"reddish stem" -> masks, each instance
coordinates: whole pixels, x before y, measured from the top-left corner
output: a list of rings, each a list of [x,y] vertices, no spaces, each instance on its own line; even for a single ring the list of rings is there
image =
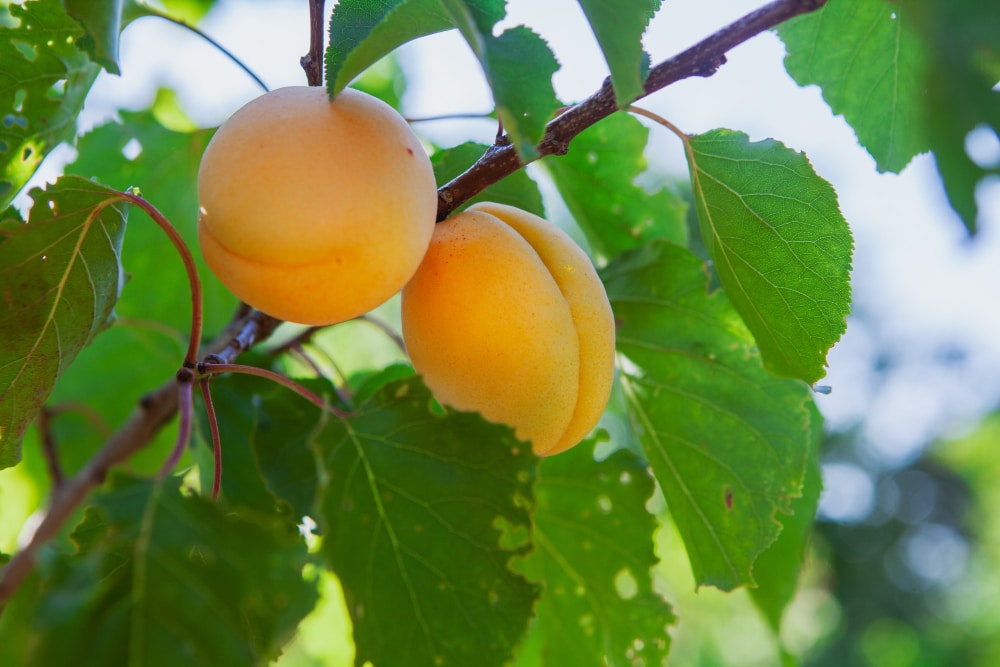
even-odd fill
[[[182,369],[177,375],[178,408],[179,422],[177,439],[170,455],[161,468],[157,475],[161,478],[165,477],[173,471],[179,461],[190,438],[192,422],[193,402],[192,398],[194,377],[189,369]]]
[[[213,500],[217,500],[221,489],[222,467],[221,437],[219,429],[218,422],[209,386],[210,378],[205,378],[198,381],[208,417],[212,441],[214,464],[214,472],[212,492],[212,496]]]
[[[329,405],[324,399],[295,381],[277,372],[257,367],[240,364],[203,362],[198,364],[198,372],[207,375],[215,375],[228,372],[242,373],[271,380],[293,391],[323,410],[328,410],[339,418],[347,418],[346,414]]]

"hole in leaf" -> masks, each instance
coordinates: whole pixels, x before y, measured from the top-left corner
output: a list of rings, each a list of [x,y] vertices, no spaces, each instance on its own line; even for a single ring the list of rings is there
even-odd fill
[[[997,168],[1000,164],[1000,139],[992,128],[986,125],[979,125],[970,131],[965,138],[965,150],[970,159],[978,166],[988,170]]]
[[[615,575],[614,582],[616,591],[621,598],[625,600],[629,600],[637,594],[638,590],[638,585],[636,580],[628,568],[624,568]]]
[[[37,51],[34,46],[20,41],[12,41],[11,43],[25,59],[31,62],[35,61],[37,57]]]
[[[125,144],[121,150],[122,155],[128,160],[131,161],[135,160],[142,152],[143,148],[141,143],[134,137]]]
[[[613,503],[609,497],[605,495],[602,495],[597,498],[597,504],[600,509],[604,514],[608,514],[612,511],[613,507]]]

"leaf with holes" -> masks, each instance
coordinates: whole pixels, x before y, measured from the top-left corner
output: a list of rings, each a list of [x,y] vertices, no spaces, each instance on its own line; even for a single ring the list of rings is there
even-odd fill
[[[413,39],[454,28],[439,0],[342,0],[334,6],[329,25],[329,44],[325,55],[327,91],[332,98],[347,86],[354,77],[399,46]]]
[[[119,39],[122,26],[124,0],[63,0],[67,13],[84,27],[85,35],[79,39],[78,45],[88,53],[94,61],[99,63],[111,74],[120,74],[119,61]]]
[[[686,245],[688,235],[686,216],[688,207],[685,201],[665,187],[650,193],[634,183],[636,178],[646,171],[646,162],[643,154],[649,131],[635,118],[625,113],[616,113],[587,129],[574,138],[566,155],[546,158],[541,164],[548,170],[575,220],[584,232],[593,250],[603,258],[610,258],[624,251],[641,245],[654,238],[664,238]]]
[[[207,499],[182,492],[178,477],[155,482],[116,475],[109,490],[99,495],[71,536],[78,546],[78,554],[60,556],[47,564],[46,595],[39,604],[36,619],[38,633],[29,667],[60,665],[102,666],[127,664],[154,667],[241,665],[263,666],[273,660],[318,599],[315,587],[302,579],[309,553],[294,524],[263,515],[225,510]]]
[[[474,413],[440,412],[427,389],[413,378],[388,384],[345,420],[332,419],[316,441],[328,475],[318,519],[323,532],[322,554],[341,581],[353,623],[358,666],[369,662],[377,665],[496,666],[505,665],[527,627],[537,593],[536,587],[509,569],[509,562],[527,552],[536,460],[529,446],[516,440],[509,428],[487,423]]]
[[[479,60],[492,91],[497,112],[508,135],[522,157],[531,158],[537,155],[536,145],[544,134],[545,126],[559,106],[552,84],[552,75],[560,68],[546,41],[523,25],[506,30],[498,36],[493,35],[494,25],[504,17],[504,3],[496,0],[441,0],[452,21],[462,34]]]
[[[645,463],[632,453],[621,449],[599,463],[593,459],[593,448],[583,443],[569,451],[541,461],[536,489],[535,536],[536,549],[524,563],[527,576],[545,585],[532,632],[539,635],[526,641],[539,644],[544,665],[629,667],[635,664],[662,665],[671,643],[667,629],[675,620],[669,604],[653,590],[650,570],[658,561],[652,540],[658,521],[645,509],[654,489],[654,482]]]
[[[642,49],[641,37],[654,13],[659,9],[662,0],[620,0],[616,2],[607,2],[603,0],[578,0],[595,35],[610,69],[612,82],[619,107],[624,107],[643,94],[644,68],[648,68],[647,59]]]
[[[800,381],[776,379],[764,369],[751,336],[721,290],[708,294],[708,278],[704,264],[687,250],[666,242],[655,242],[614,260],[601,272],[618,325],[617,342],[622,378],[631,417],[684,543],[698,584],[729,590],[741,585],[753,585],[752,567],[757,556],[775,540],[781,527],[774,515],[790,511],[792,499],[801,495],[810,433],[810,389]]]
[[[900,172],[914,156],[930,148],[925,126],[926,89],[924,76],[928,58],[927,48],[905,3],[873,2],[866,0],[831,0],[819,11],[806,14],[784,24],[777,30],[788,49],[784,67],[799,85],[819,84],[826,102],[834,112],[842,115],[854,130],[860,142],[875,159],[880,171]]]
[[[20,23],[14,27],[0,26],[0,109],[4,110],[0,122],[0,208],[6,207],[35,172],[45,156],[61,142],[72,139],[76,132],[76,118],[82,109],[85,97],[100,70],[75,44],[82,31],[80,25],[66,14],[59,0],[38,0],[9,7],[10,15]]]
[[[798,378],[812,383],[825,376],[826,354],[844,332],[851,302],[850,277],[853,239],[839,208],[836,194],[830,184],[817,175],[806,157],[773,140],[750,142],[745,134],[727,130],[715,130],[686,139],[688,160],[702,237],[729,298],[755,337],[766,365],[776,375]]]
[[[44,191],[36,189],[31,193],[34,200],[27,225],[14,219],[0,222],[0,411],[0,469],[16,464],[20,457],[20,443],[25,430],[45,402],[56,381],[83,348],[108,324],[124,281],[120,254],[128,208],[117,192],[78,177],[64,177]]]
[[[463,204],[459,210],[479,201],[490,201],[517,207],[545,218],[543,202],[537,183],[522,169],[492,185]],[[437,151],[431,157],[437,183],[446,183],[459,175],[486,153],[488,146],[472,142],[467,142],[454,147]]]

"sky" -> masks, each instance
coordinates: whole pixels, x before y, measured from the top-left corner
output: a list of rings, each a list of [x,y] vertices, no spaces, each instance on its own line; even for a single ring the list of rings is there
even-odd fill
[[[816,87],[800,88],[783,72],[783,44],[769,32],[729,52],[728,61],[713,77],[682,81],[645,99],[641,105],[666,117],[688,134],[721,127],[745,131],[753,141],[771,137],[807,154],[817,172],[833,184],[855,238],[854,311],[844,338],[829,354],[828,394],[816,397],[832,431],[860,426],[874,469],[892,469],[912,461],[935,436],[960,433],[1000,400],[1000,182],[980,190],[981,232],[971,241],[945,200],[931,157],[919,156],[900,175],[880,174],[843,119],[832,116]],[[206,43],[182,29],[156,19],[142,19],[126,29],[121,43],[123,77],[100,76],[82,122],[86,127],[106,121],[119,108],[144,108],[161,85],[177,89],[184,110],[201,126],[214,126],[261,91],[252,80]],[[200,27],[235,53],[272,88],[305,83],[298,61],[308,44],[308,20],[305,0],[273,2],[222,0]],[[406,115],[414,117],[490,111],[490,96],[477,62],[462,38],[452,31],[403,47],[401,62],[411,80],[404,102]],[[563,67],[554,77],[557,94],[566,101],[580,100],[597,89],[608,70],[575,0],[508,0],[508,17],[499,27],[527,24],[547,39]],[[670,0],[655,18],[643,41],[655,64],[764,3],[740,0]],[[830,518],[847,518],[865,510],[863,503],[867,472],[849,466],[828,466],[823,510]],[[680,142],[664,129],[653,126],[647,156],[654,172],[686,177],[687,170]],[[421,123],[417,130],[444,146],[472,139],[489,144],[496,130],[492,123],[473,121],[458,123]],[[991,132],[970,139],[970,148],[985,160],[1000,161],[1000,144]],[[40,178],[51,178],[70,152],[62,151],[43,168]]]

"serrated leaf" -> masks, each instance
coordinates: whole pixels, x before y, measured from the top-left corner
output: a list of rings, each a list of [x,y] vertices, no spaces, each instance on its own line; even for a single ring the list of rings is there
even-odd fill
[[[125,0],[63,0],[66,12],[84,27],[86,33],[78,40],[78,46],[86,51],[95,62],[99,63],[111,74],[120,74],[119,61],[119,38],[122,27],[122,14]]]
[[[537,155],[536,145],[544,134],[545,126],[559,106],[552,84],[552,76],[560,67],[545,41],[524,25],[506,30],[498,36],[493,36],[493,26],[504,16],[502,0],[441,0],[453,23],[461,32],[479,60],[492,91],[497,112],[509,137],[523,158],[530,159]]]
[[[653,590],[650,570],[658,561],[652,540],[658,522],[645,508],[655,486],[647,466],[632,453],[621,449],[599,463],[593,459],[592,448],[582,443],[568,452],[542,460],[537,484],[534,540],[537,548],[524,563],[527,576],[545,585],[531,632],[537,633],[544,665],[584,667],[630,667],[638,662],[647,665],[662,665],[671,641],[666,629],[676,621],[669,604]]]
[[[449,17],[441,6],[440,0],[342,0],[334,7],[329,24],[329,44],[325,55],[327,91],[332,98],[347,86],[357,75],[402,44],[421,37],[453,28]]]
[[[925,130],[924,112],[926,96],[924,73],[928,62],[926,45],[919,34],[905,3],[875,2],[871,0],[830,0],[822,9],[799,17],[780,26],[778,30],[788,52],[785,61],[786,71],[801,85],[817,84],[821,87],[824,98],[834,112],[842,115],[854,130],[860,142],[874,158],[880,171],[900,172],[914,156],[931,148]]]
[[[317,440],[328,476],[318,519],[324,535],[322,553],[341,581],[353,623],[357,665],[493,666],[506,664],[527,625],[538,590],[507,567],[511,559],[526,553],[536,460],[529,446],[516,440],[508,428],[486,423],[476,414],[433,411],[431,394],[416,378],[388,384],[345,420],[332,419]]]
[[[66,14],[59,0],[38,0],[22,5],[9,5],[10,15],[20,23],[15,27],[0,26],[0,107],[5,113],[0,119],[0,207],[6,207],[34,173],[45,156],[61,142],[72,139],[76,132],[76,118],[83,106],[84,99],[101,68],[76,47],[76,40],[83,32],[79,24]]]
[[[643,54],[641,38],[652,16],[660,7],[661,0],[630,0],[614,2],[603,0],[578,0],[601,48],[611,73],[611,79],[618,107],[624,107],[643,94]]]
[[[302,570],[308,559],[306,547],[291,524],[259,515],[225,511],[202,497],[182,494],[178,478],[157,482],[117,476],[108,491],[100,495],[72,536],[79,546],[79,554],[61,557],[47,584],[35,623],[41,629],[30,665],[39,667],[65,664],[101,666],[131,664],[146,667],[186,665],[264,665],[273,659],[317,600],[316,587],[303,581]]]
[[[791,504],[791,514],[778,516],[783,529],[775,542],[760,555],[754,565],[753,573],[758,586],[749,590],[751,599],[764,616],[776,636],[780,637],[781,621],[786,608],[792,602],[798,585],[799,576],[818,506],[822,485],[820,466],[820,449],[824,435],[822,416],[814,403],[810,403],[810,434],[802,496],[793,500]]]
[[[463,204],[462,208],[480,201],[489,201],[514,206],[543,217],[545,213],[542,197],[537,184],[524,170],[519,170],[489,187],[482,192]],[[490,147],[472,142],[467,142],[454,147],[437,151],[431,157],[437,183],[446,183],[461,174],[485,154]]]
[[[752,567],[756,557],[776,539],[781,527],[774,515],[791,510],[791,500],[801,494],[809,434],[809,388],[801,382],[773,378],[763,367],[752,338],[722,292],[707,293],[708,279],[704,264],[684,248],[658,241],[615,259],[602,273],[618,326],[617,339],[622,380],[634,425],[686,548],[697,584],[729,590],[741,585],[753,585]]]
[[[817,175],[806,157],[776,141],[749,142],[746,134],[725,130],[716,130],[686,139],[688,160],[702,237],[729,298],[754,335],[767,367],[777,375],[814,382],[825,376],[826,354],[844,332],[851,301],[850,280],[853,240],[831,185]]]
[[[25,430],[46,401],[56,381],[77,355],[109,322],[124,280],[119,254],[128,210],[117,192],[78,177],[63,177],[46,190],[32,190],[33,203],[28,224],[5,220],[0,228],[0,415],[0,469],[16,464],[20,457],[20,443]]]
[[[683,199],[664,187],[651,194],[635,184],[635,179],[646,170],[647,164],[643,154],[649,131],[635,118],[625,113],[615,113],[589,128],[574,138],[566,155],[548,158],[543,162],[574,218],[585,234],[593,250],[602,258],[611,258],[624,251],[641,245],[655,238],[664,238],[683,245],[687,244],[688,230],[686,221],[687,205]]]

